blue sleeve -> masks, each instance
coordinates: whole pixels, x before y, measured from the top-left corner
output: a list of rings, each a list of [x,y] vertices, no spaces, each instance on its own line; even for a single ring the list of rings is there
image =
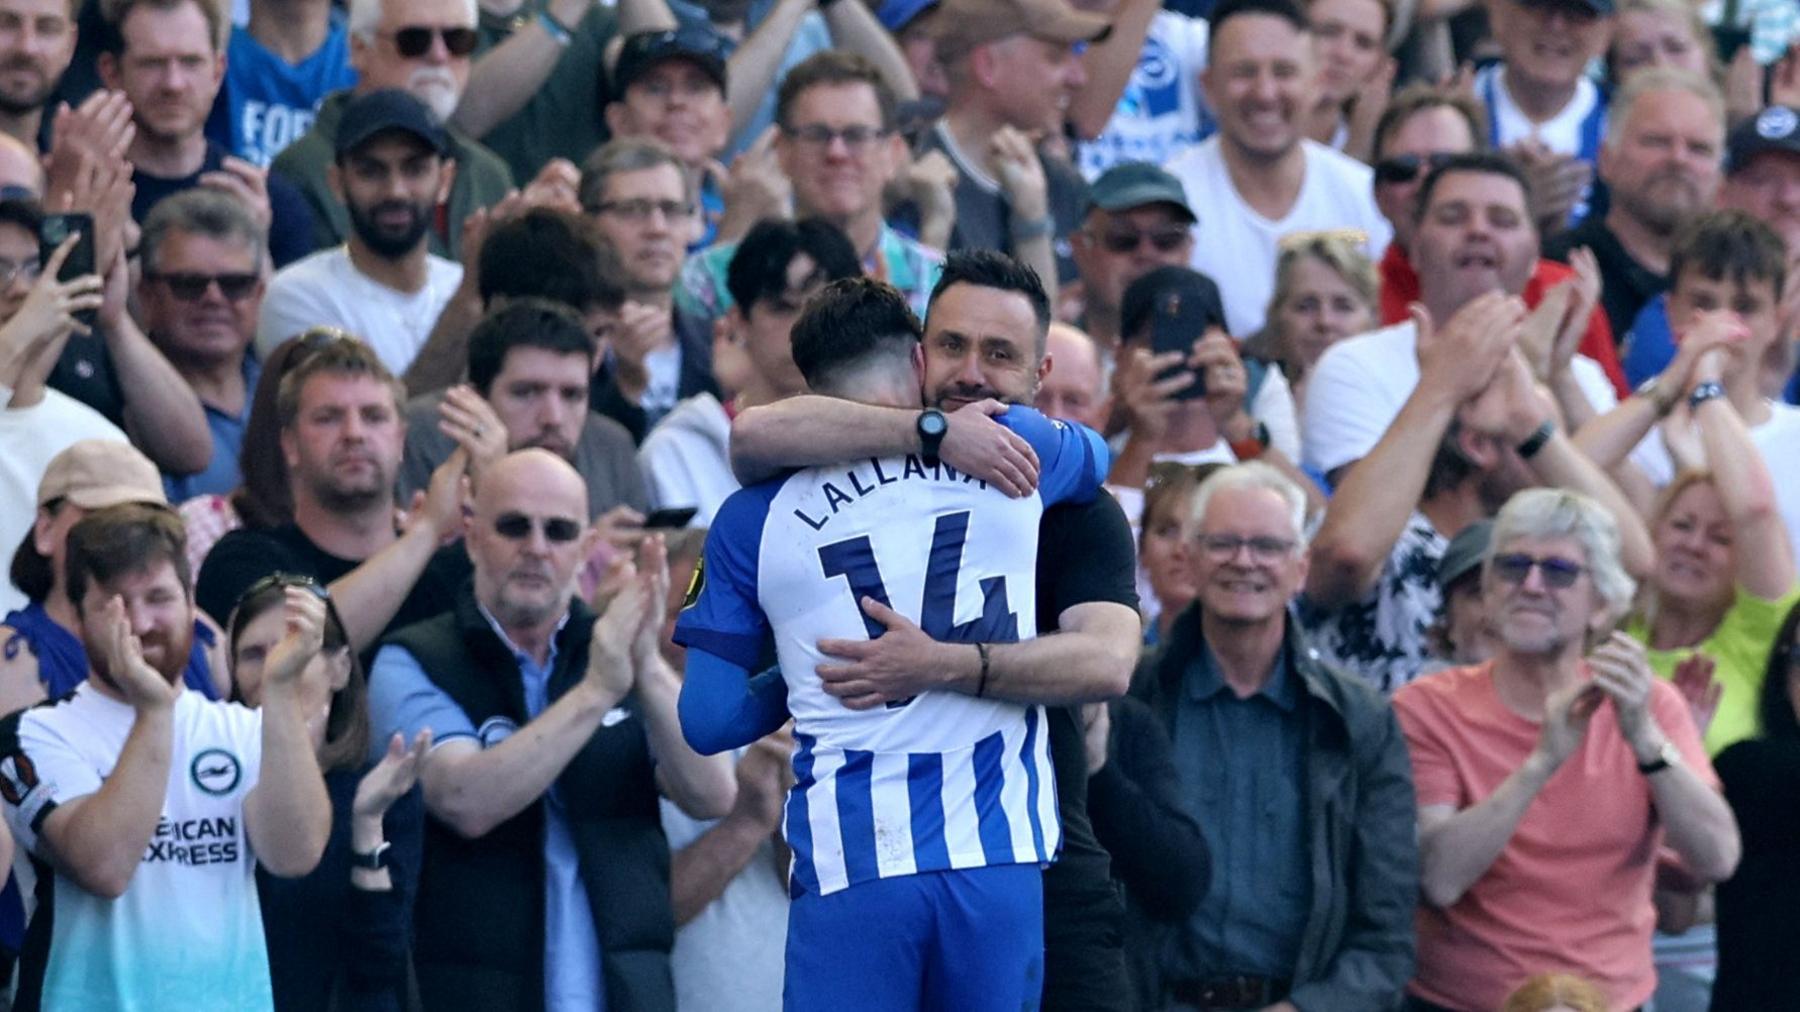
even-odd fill
[[[689,650],[677,709],[683,733],[690,747],[706,756],[748,745],[781,727],[790,718],[786,703],[786,686],[779,669],[772,668],[752,678],[747,668],[700,648]]]
[[[674,641],[683,646],[708,652],[748,671],[758,668],[770,627],[758,600],[758,556],[772,491],[766,483],[733,493],[719,508],[708,533],[701,561],[697,567],[674,632]]]
[[[434,746],[456,738],[477,739],[476,729],[460,706],[430,680],[414,656],[401,646],[387,645],[380,649],[371,668],[368,689],[368,703],[370,722],[370,761],[378,762],[385,753],[390,737],[398,731],[410,742],[424,727],[432,729]]]
[[[311,210],[300,190],[283,175],[271,172],[267,179],[266,186],[271,208],[270,253],[276,267],[280,268],[306,256],[314,250],[315,226]]]
[[[998,418],[1000,422],[1027,441],[1040,460],[1039,492],[1046,507],[1062,502],[1091,503],[1110,470],[1110,451],[1098,433],[1078,423],[1049,419],[1032,408],[1014,405]]]

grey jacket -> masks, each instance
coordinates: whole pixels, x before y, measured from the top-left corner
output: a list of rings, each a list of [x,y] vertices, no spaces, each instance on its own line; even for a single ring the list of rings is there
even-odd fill
[[[1283,648],[1303,690],[1307,742],[1307,832],[1312,858],[1312,896],[1289,998],[1302,1012],[1382,1012],[1396,1007],[1415,964],[1414,912],[1419,898],[1415,800],[1407,749],[1397,720],[1388,702],[1359,680],[1330,669],[1306,643],[1290,613]],[[1197,604],[1178,617],[1163,645],[1140,663],[1131,692],[1150,705],[1172,735],[1185,670],[1202,645]]]

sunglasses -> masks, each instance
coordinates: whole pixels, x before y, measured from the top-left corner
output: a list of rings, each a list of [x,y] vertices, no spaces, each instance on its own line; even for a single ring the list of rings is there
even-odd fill
[[[260,279],[256,273],[230,273],[220,274],[178,273],[156,273],[149,276],[164,284],[177,299],[190,302],[197,301],[204,297],[213,284],[217,284],[221,293],[228,301],[237,302],[247,298],[254,290]]]
[[[1397,155],[1377,162],[1373,168],[1376,183],[1395,184],[1412,182],[1424,172],[1442,167],[1457,156],[1449,153],[1435,153],[1423,156],[1411,154]]]
[[[329,601],[330,597],[327,587],[312,577],[304,575],[278,571],[255,580],[240,596],[240,600],[246,600],[275,588],[286,588],[293,587],[306,589],[322,600]]]
[[[1158,252],[1168,253],[1178,249],[1191,233],[1184,226],[1172,226],[1166,228],[1141,231],[1129,229],[1109,229],[1100,233],[1096,238],[1107,251],[1116,254],[1134,253],[1147,239]]]
[[[404,58],[415,58],[424,56],[431,50],[434,37],[441,36],[446,49],[450,55],[458,57],[469,56],[476,48],[479,41],[478,33],[474,28],[458,26],[452,27],[408,26],[397,30],[392,35],[396,50]]]
[[[524,514],[514,512],[502,514],[494,521],[493,528],[498,535],[512,541],[521,541],[529,538],[534,528],[541,528],[546,541],[555,544],[567,544],[581,537],[583,527],[578,521],[564,517],[545,518],[540,522]]]
[[[1523,583],[1535,566],[1540,572],[1545,586],[1554,589],[1565,589],[1573,585],[1586,568],[1577,562],[1553,556],[1538,559],[1520,552],[1495,556],[1492,564],[1494,573],[1504,582],[1515,585]]]

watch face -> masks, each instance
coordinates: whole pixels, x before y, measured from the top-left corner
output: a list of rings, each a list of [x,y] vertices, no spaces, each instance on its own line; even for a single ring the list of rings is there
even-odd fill
[[[928,411],[919,418],[919,429],[923,434],[933,436],[942,435],[947,429],[947,420],[941,412],[933,411]]]

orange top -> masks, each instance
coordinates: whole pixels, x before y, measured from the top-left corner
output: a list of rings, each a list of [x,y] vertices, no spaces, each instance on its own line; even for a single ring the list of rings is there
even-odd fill
[[[1418,941],[1417,974],[1408,990],[1424,1000],[1460,1010],[1497,1009],[1511,991],[1531,976],[1550,971],[1572,972],[1600,984],[1614,1007],[1633,1008],[1647,1001],[1656,987],[1650,943],[1655,919],[1651,898],[1661,831],[1650,786],[1620,732],[1612,705],[1600,706],[1581,743],[1534,798],[1495,863],[1451,908],[1441,910],[1421,903],[1416,919]],[[1419,807],[1446,804],[1465,809],[1491,795],[1524,761],[1538,741],[1541,726],[1507,709],[1494,688],[1491,663],[1441,672],[1406,685],[1392,699],[1409,747]],[[1659,680],[1651,687],[1650,712],[1693,770],[1715,788],[1719,786],[1684,701],[1670,684]]]

